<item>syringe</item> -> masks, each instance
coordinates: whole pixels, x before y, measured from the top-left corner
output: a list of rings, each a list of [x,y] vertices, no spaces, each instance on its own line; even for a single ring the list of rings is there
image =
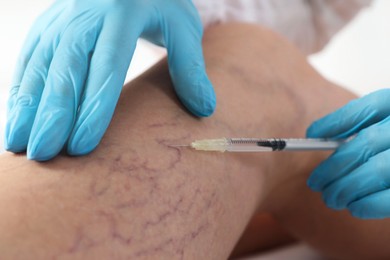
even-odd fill
[[[303,139],[273,138],[269,139],[257,138],[223,138],[219,139],[214,139],[198,140],[193,142],[189,145],[171,145],[177,147],[190,147],[196,150],[202,151],[237,152],[261,152],[284,151],[297,151],[330,150],[334,150],[347,141],[347,139]]]

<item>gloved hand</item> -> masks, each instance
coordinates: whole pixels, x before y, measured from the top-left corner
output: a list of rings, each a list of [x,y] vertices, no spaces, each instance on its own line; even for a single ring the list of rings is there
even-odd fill
[[[353,101],[335,112],[313,123],[307,131],[307,136],[313,138],[327,137],[332,138],[344,138],[358,133],[353,139],[343,145],[314,171],[308,181],[308,185],[315,191],[322,192],[323,198],[327,206],[337,210],[348,209],[353,216],[365,219],[390,217],[390,89],[384,89]]]
[[[165,46],[168,51],[169,70],[177,95],[186,107],[197,116],[208,116],[213,113],[216,102],[214,90],[206,74],[201,44],[202,28],[198,13],[190,0],[177,0],[173,1],[159,0],[58,0],[35,23],[22,51],[17,67],[8,105],[8,118],[5,142],[6,149],[13,152],[27,151],[28,158],[41,161],[50,159],[57,155],[68,141],[67,152],[72,155],[81,155],[89,153],[98,145],[112,118],[138,38],[142,37]]]

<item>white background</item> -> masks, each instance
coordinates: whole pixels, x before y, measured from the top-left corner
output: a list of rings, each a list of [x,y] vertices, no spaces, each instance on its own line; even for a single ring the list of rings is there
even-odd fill
[[[310,57],[310,61],[326,77],[360,94],[364,94],[379,88],[390,87],[390,0],[376,0],[371,7],[362,12],[353,22],[340,32],[322,53]],[[52,0],[13,0],[11,1],[1,1],[0,6],[0,111],[0,153],[3,148],[3,134],[5,119],[5,105],[8,89],[19,51],[30,26],[36,17],[49,6]],[[133,78],[159,59],[163,55],[162,51],[142,42],[138,47],[129,72],[128,80]]]

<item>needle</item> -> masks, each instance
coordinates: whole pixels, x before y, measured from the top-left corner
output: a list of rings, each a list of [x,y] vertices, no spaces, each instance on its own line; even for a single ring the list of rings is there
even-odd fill
[[[168,146],[177,148],[182,147],[190,147],[190,145],[168,145]]]

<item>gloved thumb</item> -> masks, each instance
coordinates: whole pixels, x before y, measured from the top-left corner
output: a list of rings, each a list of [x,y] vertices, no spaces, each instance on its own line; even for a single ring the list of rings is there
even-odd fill
[[[332,113],[314,122],[307,130],[307,137],[312,138],[345,138],[353,135],[357,133],[361,130],[386,118],[390,113],[389,99],[390,95],[390,89],[384,89],[365,96],[359,99],[353,100],[343,107]]]

